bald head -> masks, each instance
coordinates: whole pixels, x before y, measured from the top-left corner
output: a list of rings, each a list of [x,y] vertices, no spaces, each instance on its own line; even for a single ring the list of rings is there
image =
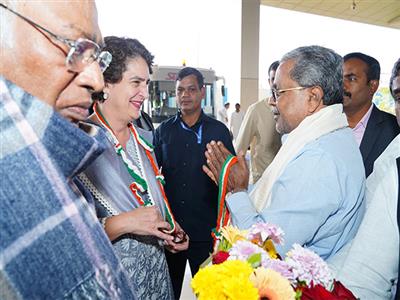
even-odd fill
[[[101,90],[104,84],[98,63],[94,63],[79,72],[72,71],[66,66],[65,61],[70,47],[56,39],[41,29],[35,26],[3,7],[0,7],[0,13],[2,25],[0,46],[1,50],[1,57],[0,74],[33,95],[53,106],[61,93],[67,89],[72,90],[76,97],[83,97],[86,102],[90,100],[92,90]],[[102,39],[97,22],[97,13],[94,1],[85,0],[75,1],[34,1],[30,0],[8,1],[0,0],[6,6],[60,37],[71,40],[75,40],[79,38],[86,38],[101,44]]]

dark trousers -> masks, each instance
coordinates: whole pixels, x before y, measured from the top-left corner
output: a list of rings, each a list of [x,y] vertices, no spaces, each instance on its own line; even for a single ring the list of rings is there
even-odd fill
[[[186,261],[188,259],[192,275],[193,277],[197,272],[201,264],[207,259],[212,251],[212,242],[202,242],[190,241],[188,250],[173,254],[165,250],[170,275],[176,300],[179,300],[180,296],[185,272]]]

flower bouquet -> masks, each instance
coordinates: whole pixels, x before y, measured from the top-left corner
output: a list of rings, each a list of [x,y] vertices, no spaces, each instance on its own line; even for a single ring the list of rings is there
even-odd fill
[[[356,299],[353,294],[339,282],[335,281],[327,265],[317,254],[295,243],[292,248],[287,254],[283,260],[277,252],[275,246],[283,243],[283,231],[277,226],[266,223],[259,223],[254,225],[248,230],[240,230],[232,226],[223,226],[219,233],[219,241],[214,252],[211,256],[212,264],[201,268],[191,281],[192,288],[198,299],[205,299],[209,300],[216,299],[256,299],[280,300],[293,299],[311,299],[315,300],[322,299],[335,300]]]

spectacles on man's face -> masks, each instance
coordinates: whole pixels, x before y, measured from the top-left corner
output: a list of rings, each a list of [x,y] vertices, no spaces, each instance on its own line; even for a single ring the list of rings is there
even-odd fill
[[[278,89],[272,88],[272,94],[274,101],[277,101],[280,96],[284,93],[288,91],[301,90],[308,88],[306,87],[305,87],[300,86],[291,88],[283,89]]]
[[[41,30],[45,32],[55,39],[67,45],[70,49],[66,57],[66,66],[70,71],[79,73],[83,71],[85,67],[96,61],[98,62],[101,70],[103,73],[105,71],[111,62],[113,56],[107,51],[100,51],[99,45],[92,41],[84,38],[80,38],[74,41],[74,40],[63,38],[53,33],[40,25],[25,17],[4,5],[5,4],[0,3],[0,6],[11,12],[21,18],[28,23],[36,28]]]

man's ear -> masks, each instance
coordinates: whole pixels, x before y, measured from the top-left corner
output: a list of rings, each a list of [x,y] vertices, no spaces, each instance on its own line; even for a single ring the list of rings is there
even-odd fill
[[[368,82],[369,90],[370,88],[370,93],[371,95],[375,94],[375,93],[377,90],[379,86],[379,80],[371,80]]]
[[[113,85],[109,83],[105,83],[103,90],[104,93],[108,93],[108,94],[110,93],[110,89],[111,89]]]
[[[315,112],[322,102],[323,100],[324,93],[321,87],[317,86],[313,86],[315,87],[310,88],[310,92],[308,106],[308,112],[311,114]]]

